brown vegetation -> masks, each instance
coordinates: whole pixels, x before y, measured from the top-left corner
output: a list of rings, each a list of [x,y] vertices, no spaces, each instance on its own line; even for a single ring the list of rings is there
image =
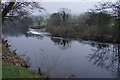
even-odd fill
[[[9,64],[20,66],[25,67],[29,67],[29,65],[27,61],[26,61],[18,55],[17,55],[15,51],[11,51],[9,48],[9,46],[6,41],[2,41],[2,61]]]
[[[67,15],[67,14],[64,10],[62,11],[64,15],[65,16],[61,16],[61,13],[57,12],[59,13],[53,13],[50,18],[51,19],[48,19],[47,29],[46,30],[52,34],[54,36],[74,38],[79,38],[87,40],[93,40],[105,42],[114,42],[112,43],[117,42],[117,44],[120,40],[120,35],[119,37],[120,29],[120,22],[119,24],[120,18],[120,8],[118,3],[120,3],[120,1],[115,2],[117,3],[106,3],[100,4],[100,8],[96,7],[97,8],[96,10],[92,10],[89,12],[83,13],[85,14],[80,14],[79,16]],[[113,11],[110,11],[111,9]],[[108,10],[109,8],[110,10]],[[64,23],[63,21],[64,19]]]

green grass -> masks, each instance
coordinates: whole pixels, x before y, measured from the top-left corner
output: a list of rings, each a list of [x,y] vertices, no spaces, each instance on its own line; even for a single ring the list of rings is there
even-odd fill
[[[42,76],[38,75],[38,73],[34,71],[29,70],[25,68],[19,66],[15,66],[10,64],[7,64],[3,62],[2,65],[2,78],[41,78],[42,80]]]
[[[47,23],[45,22],[41,22],[41,25],[40,26],[46,26]],[[34,22],[33,26],[39,26],[38,23],[36,22]]]

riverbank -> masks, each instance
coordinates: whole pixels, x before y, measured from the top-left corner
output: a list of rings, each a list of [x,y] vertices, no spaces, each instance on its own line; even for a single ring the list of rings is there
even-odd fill
[[[108,37],[100,38],[99,36],[89,37],[81,35],[68,35],[70,36],[66,35],[62,35],[62,33],[60,33],[59,34],[56,30],[55,32],[57,32],[57,33],[55,33],[54,32],[54,31],[47,31],[48,32],[51,34],[46,34],[46,36],[59,37],[63,38],[67,38],[75,40],[83,40],[90,41],[88,40],[92,41],[96,41],[104,43],[108,42],[106,43],[119,43],[119,42],[111,37],[107,36]]]
[[[86,40],[90,40],[102,42],[117,43],[119,43],[117,35],[119,34],[115,33],[114,34],[111,32],[112,33],[108,32],[104,33],[103,34],[102,29],[98,29],[96,30],[92,29],[92,27],[95,28],[97,27],[93,26],[92,25],[91,30],[89,26],[85,26],[84,28],[86,29],[81,30],[83,29],[79,26],[80,27],[70,25],[68,24],[69,25],[55,26],[47,26],[46,29],[47,32],[51,33],[52,36],[57,37],[70,38],[81,39]],[[80,29],[77,29],[78,28]]]
[[[37,73],[37,72],[29,70],[26,68],[30,66],[28,62],[26,61],[21,57],[17,54],[16,54],[15,50],[13,51],[12,52],[9,48],[10,45],[8,45],[7,41],[3,41],[2,39],[2,77],[5,78],[42,78],[42,76]]]
[[[29,70],[25,68],[22,67],[9,64],[3,62],[2,65],[2,78],[42,78],[42,76],[41,76],[37,73],[35,71]]]
[[[2,61],[6,63],[18,66],[25,67],[26,67],[26,68],[30,66],[29,63],[22,58],[18,55],[17,55],[15,51],[17,50],[11,51],[9,48],[9,44],[8,46],[7,40],[5,41],[2,40]]]
[[[70,35],[68,34],[64,35],[61,33],[58,32],[60,31],[56,31],[52,30],[50,31],[45,28],[41,29],[34,29],[28,30],[32,32],[33,33],[31,34],[36,34],[41,35],[42,34],[48,36],[62,38],[74,40],[79,40],[77,41],[81,40],[90,41],[95,41],[103,43],[118,43],[118,41],[114,39],[112,39],[112,37],[107,36],[103,38],[100,38],[100,36],[97,36],[89,37],[77,34],[78,35]],[[35,32],[33,32],[31,31],[33,30],[35,30]],[[42,32],[42,33],[41,34],[41,32]]]

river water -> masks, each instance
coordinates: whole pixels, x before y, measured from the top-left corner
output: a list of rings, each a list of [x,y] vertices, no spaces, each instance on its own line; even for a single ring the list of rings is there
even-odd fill
[[[29,61],[30,65],[29,69],[37,71],[39,67],[40,67],[43,72],[50,75],[51,78],[65,78],[70,75],[75,75],[72,77],[79,78],[116,78],[120,77],[120,60],[119,45],[117,44],[107,43],[103,43],[92,41],[77,40],[61,38],[57,37],[52,37],[44,35],[45,34],[47,33],[43,32],[37,32],[36,30],[28,31],[30,32],[25,32],[22,34],[18,33],[15,31],[13,31],[17,33],[10,34],[13,32],[3,32],[3,38],[8,40],[8,42],[11,46],[11,50],[13,50],[17,49],[17,51],[16,51],[20,56]]]

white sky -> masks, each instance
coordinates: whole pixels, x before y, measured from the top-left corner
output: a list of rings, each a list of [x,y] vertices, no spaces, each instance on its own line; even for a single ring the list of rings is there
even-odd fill
[[[52,14],[50,13],[54,13],[58,12],[58,10],[62,8],[66,8],[71,10],[71,14],[72,13],[78,14],[86,12],[90,9],[93,9],[95,4],[98,4],[98,2],[42,2],[41,4],[44,9],[45,7],[45,11],[40,13],[40,12],[35,11],[33,14],[35,15],[39,15],[43,13],[44,14],[49,13]]]
[[[47,13],[52,13],[59,12],[57,11],[61,8],[67,8],[71,10],[71,13],[78,13],[76,14],[81,13],[82,13],[87,11],[92,8],[94,8],[94,5],[98,4],[98,2],[108,2],[108,1],[112,2],[110,1],[114,2],[118,0],[38,0],[36,1],[41,1],[41,6],[42,4],[43,8],[45,8]],[[39,12],[35,12],[37,13],[33,13],[37,15],[38,13],[39,15]]]
[[[38,1],[47,2],[96,2],[103,1],[101,2],[109,1],[113,1],[113,2],[118,0],[40,0]]]
[[[71,13],[81,13],[85,12],[91,8],[94,8],[94,4],[97,4],[97,2],[44,2],[40,4],[43,6],[41,7],[45,8],[48,13],[52,13],[59,12],[57,11],[61,8],[67,8],[71,10]]]
[[[17,1],[24,2],[28,2],[33,1],[40,2],[40,4],[41,4],[43,8],[45,8],[47,13],[52,13],[59,12],[57,11],[61,8],[67,8],[71,10],[71,13],[78,13],[76,14],[86,12],[88,10],[95,7],[93,6],[99,2],[104,2],[108,1],[112,2],[110,1],[114,2],[118,0],[17,0]],[[36,15],[40,15],[41,13],[36,11],[32,14]],[[2,0],[2,2],[7,1],[14,1],[16,0]]]
[[[97,2],[102,1],[103,2],[108,1],[112,1],[113,2],[118,0],[2,0],[0,1],[4,2],[8,1],[6,2],[12,1],[25,2],[32,2],[30,1],[39,2]]]

